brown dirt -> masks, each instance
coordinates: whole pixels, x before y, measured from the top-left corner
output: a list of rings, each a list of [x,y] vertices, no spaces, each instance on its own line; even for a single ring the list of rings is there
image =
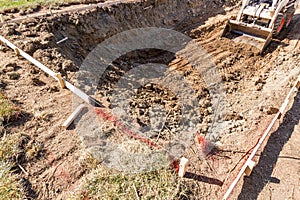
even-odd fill
[[[300,49],[299,13],[293,19],[291,27],[283,34],[282,38],[272,42],[264,54],[260,56],[256,49],[247,45],[236,44],[227,39],[219,39],[226,20],[237,13],[237,9],[230,9],[237,1],[222,3],[218,1],[209,3],[210,10],[205,10],[203,1],[193,1],[189,4],[174,0],[173,4],[166,0],[161,2],[151,1],[132,3],[119,3],[114,6],[103,7],[90,10],[58,15],[50,18],[44,17],[21,23],[7,24],[2,27],[1,33],[48,67],[63,74],[68,80],[72,80],[84,58],[97,44],[117,33],[133,28],[149,26],[160,26],[177,30],[187,34],[201,44],[215,63],[224,82],[227,98],[227,106],[226,127],[221,135],[219,149],[206,158],[200,158],[196,143],[192,145],[184,155],[190,159],[190,169],[184,180],[190,187],[189,199],[214,199],[221,198],[236,174],[249,150],[254,146],[272,118],[274,113],[280,106],[299,72]],[[25,60],[17,57],[7,47],[1,46],[0,75],[0,89],[24,111],[21,120],[6,126],[9,133],[22,132],[30,138],[27,145],[32,149],[36,145],[39,152],[27,157],[20,163],[30,175],[20,174],[28,192],[28,198],[39,199],[62,199],[72,191],[80,180],[87,176],[91,169],[87,167],[87,158],[85,148],[74,130],[62,130],[60,126],[72,111],[72,93],[66,90],[61,90],[56,82]],[[299,92],[293,104],[284,116],[283,121],[274,128],[274,132],[256,158],[258,163],[251,176],[242,180],[232,195],[233,199],[299,199],[300,195],[297,189],[300,185],[299,156]],[[113,64],[117,66],[125,60],[129,66],[140,61],[159,60],[181,71],[190,71],[191,67],[182,61],[172,65],[173,55],[162,54],[151,50],[150,57],[144,57],[150,52],[145,52],[135,55],[127,55]],[[203,100],[209,100],[205,85],[198,78],[194,84],[197,89],[197,94],[200,98],[201,127],[198,131],[205,135],[209,122],[209,104],[203,104]],[[106,94],[110,90],[114,80],[108,76],[99,93]],[[148,123],[146,116],[136,116],[142,123]],[[143,99],[137,96],[140,101],[150,102],[156,97]],[[7,68],[20,76],[8,76]],[[67,41],[59,45],[55,43],[67,36]],[[138,115],[140,108],[136,106],[133,114]],[[174,10],[174,2],[179,5]],[[186,76],[192,78],[193,72]]]

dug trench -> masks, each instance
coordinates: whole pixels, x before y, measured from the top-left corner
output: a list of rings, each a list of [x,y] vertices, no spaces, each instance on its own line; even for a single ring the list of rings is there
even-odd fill
[[[299,74],[299,45],[294,43],[295,35],[299,34],[299,22],[293,19],[291,28],[285,32],[283,37],[274,41],[263,55],[259,55],[258,50],[248,45],[236,44],[227,39],[219,39],[226,20],[237,14],[236,4],[240,1],[163,1],[127,1],[105,4],[90,10],[61,14],[47,18],[34,18],[23,22],[3,25],[1,33],[35,58],[53,70],[62,73],[65,78],[76,85],[80,84],[76,78],[81,65],[90,52],[100,43],[119,33],[137,28],[156,27],[171,29],[189,36],[207,52],[222,78],[227,102],[223,128],[219,137],[213,137],[214,142],[218,141],[218,146],[209,156],[203,157],[197,141],[192,143],[183,155],[191,161],[185,178],[181,180],[185,190],[184,194],[179,194],[175,198],[190,199],[215,199],[221,197],[241,165],[241,161],[253,146],[283,100],[296,74]],[[56,82],[23,59],[18,59],[7,47],[2,46],[1,56],[6,59],[1,60],[0,82],[1,88],[26,114],[17,122],[8,125],[6,129],[9,133],[22,132],[27,137],[25,147],[28,151],[18,163],[26,169],[28,176],[19,170],[28,198],[39,199],[64,199],[74,192],[100,161],[94,160],[86,151],[86,141],[82,141],[75,130],[62,130],[60,126],[72,111],[72,93],[66,90],[61,90]],[[210,92],[205,82],[190,63],[175,53],[157,49],[143,49],[129,52],[115,60],[106,70],[97,86],[97,93],[91,94],[109,110],[112,106],[109,97],[114,89],[114,85],[129,71],[142,64],[159,63],[167,65],[185,78],[195,92],[198,105],[197,113],[198,119],[197,132],[207,136],[212,120],[212,114]],[[159,133],[152,137],[162,145],[176,133],[181,112],[178,100],[172,91],[155,84],[148,84],[137,90],[135,95],[130,99],[130,116],[139,127],[151,124],[150,116],[152,104],[161,104],[168,114],[166,122]],[[105,131],[117,132],[116,128],[107,126]],[[142,198],[145,191],[137,191]],[[91,88],[85,86],[86,93]],[[56,43],[67,37],[64,42]],[[241,184],[235,195],[241,190]]]

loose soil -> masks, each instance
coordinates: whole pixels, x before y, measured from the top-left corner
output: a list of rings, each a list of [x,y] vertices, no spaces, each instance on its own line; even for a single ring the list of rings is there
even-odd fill
[[[101,42],[117,33],[135,28],[152,27],[172,28],[189,36],[199,43],[211,57],[221,75],[225,88],[227,101],[225,127],[218,139],[218,147],[204,159],[196,143],[192,144],[183,155],[191,161],[188,172],[183,181],[190,187],[188,199],[216,199],[221,198],[243,163],[244,159],[255,144],[280,106],[299,73],[300,51],[300,15],[298,11],[290,26],[278,39],[274,40],[263,55],[259,54],[258,50],[249,45],[237,44],[226,38],[219,39],[226,21],[236,15],[239,8],[235,7],[241,1],[188,1],[190,2],[162,0],[164,1],[124,1],[112,4],[111,2],[86,10],[79,10],[48,17],[31,18],[23,22],[4,24],[0,32],[19,47],[53,70],[62,73],[65,78],[76,84],[76,73],[86,56]],[[91,171],[85,146],[80,139],[75,130],[63,130],[59,127],[71,113],[73,96],[70,91],[59,88],[58,83],[40,71],[26,60],[19,58],[7,47],[1,45],[0,76],[0,86],[3,93],[17,105],[23,112],[21,119],[4,127],[10,133],[22,132],[30,138],[27,145],[31,148],[35,147],[33,156],[22,159],[21,164],[30,176],[20,173],[28,192],[28,198],[37,199],[65,199]],[[246,177],[239,183],[232,196],[235,199],[299,199],[300,174],[299,141],[299,92],[281,121],[277,125],[265,145],[255,158],[258,163],[250,177]],[[95,97],[102,97],[98,100],[109,109],[111,105],[106,97],[111,91],[115,82],[125,73],[138,64],[150,62],[158,62],[166,64],[182,73],[190,81],[199,101],[199,125],[198,132],[206,135],[211,121],[209,91],[199,76],[193,72],[193,68],[182,59],[173,54],[151,49],[127,54],[115,61],[108,70],[108,74],[98,86],[98,92]],[[154,85],[148,85],[141,89],[132,100],[132,115],[138,124],[150,124],[147,113],[152,102],[168,101],[170,116],[168,123],[176,125],[176,115],[180,113],[176,107],[176,99],[167,90],[163,95],[159,95],[162,89]],[[165,136],[173,128],[171,125],[163,129]],[[69,37],[65,42],[57,45],[57,41]],[[153,91],[152,97],[146,95]],[[139,107],[140,103],[148,106]]]

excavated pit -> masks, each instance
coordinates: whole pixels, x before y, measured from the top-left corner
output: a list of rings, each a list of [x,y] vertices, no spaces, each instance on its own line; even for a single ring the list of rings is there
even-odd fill
[[[110,6],[99,7],[87,12],[63,16],[52,20],[52,25],[49,29],[53,33],[55,38],[63,38],[68,37],[68,40],[58,45],[54,44],[62,55],[73,62],[75,66],[72,69],[76,66],[81,66],[82,62],[93,49],[102,42],[113,36],[126,31],[139,28],[154,27],[169,29],[183,33],[191,29],[191,26],[200,25],[209,18],[218,14],[224,14],[223,3],[210,2],[209,5],[203,1],[191,1],[187,3],[179,1],[145,1],[147,2],[121,3]],[[133,51],[121,56],[110,65],[105,71],[98,83],[96,94],[91,94],[109,109],[112,109],[110,96],[111,96],[115,85],[127,72],[140,65],[151,63],[159,63],[171,67],[176,70],[186,79],[191,83],[197,100],[197,130],[194,130],[192,134],[194,138],[197,132],[207,136],[208,126],[212,123],[211,114],[211,105],[208,89],[197,70],[194,70],[192,65],[188,64],[185,60],[174,53],[157,49],[142,49]],[[151,125],[150,118],[152,105],[158,104],[164,107],[167,113],[166,121],[159,132],[150,135],[150,139],[154,140],[169,151],[173,148],[168,146],[168,142],[172,137],[175,141],[175,133],[180,130],[181,110],[180,104],[176,96],[167,88],[161,88],[161,86],[148,84],[138,90],[135,96],[130,99],[130,116],[133,120],[142,130]],[[81,136],[87,147],[96,139],[95,136],[89,136],[88,134]],[[73,79],[73,73],[66,71],[63,66],[56,71],[60,71],[77,84],[78,78]],[[117,130],[114,130],[116,136],[112,137],[107,141],[123,141],[125,137],[120,137]],[[189,146],[191,141],[181,141],[185,147]],[[87,92],[91,89],[84,85],[80,88]],[[212,137],[215,141],[219,139],[217,134]],[[178,155],[171,155],[177,157],[182,156],[184,150]],[[206,6],[213,8],[208,12],[205,8]],[[111,132],[111,127],[103,132]]]
[[[281,46],[288,46],[298,33],[296,29],[292,29],[294,33],[285,35],[286,39],[273,42],[262,57],[256,49],[247,45],[236,44],[226,39],[219,39],[225,21],[237,13],[231,7],[241,1],[206,1],[154,0],[152,1],[124,1],[117,3],[105,3],[92,9],[60,14],[56,16],[35,18],[21,23],[6,24],[2,28],[2,33],[22,49],[53,70],[62,73],[65,78],[75,84],[80,85],[77,81],[77,74],[86,57],[102,42],[122,32],[139,28],[156,27],[170,29],[185,34],[201,45],[210,57],[222,79],[227,100],[225,126],[220,137],[214,137],[214,142],[221,140],[221,145],[204,159],[202,150],[195,141],[187,148],[183,155],[190,160],[190,166],[184,182],[188,189],[188,199],[212,199],[221,198],[240,166],[243,158],[238,152],[246,153],[257,141],[259,131],[263,130],[288,90],[289,80],[273,82],[286,76],[292,79],[292,75],[297,73],[296,65],[300,62],[297,50],[288,51]],[[58,126],[65,120],[58,116],[68,116],[72,110],[72,95],[66,91],[59,92],[57,84],[30,64],[23,61],[17,64],[27,66],[16,86],[6,88],[9,97],[24,102],[19,106],[25,110],[30,110],[33,105],[32,118],[27,119],[21,129],[26,131],[35,143],[43,143],[42,156],[22,163],[32,176],[26,178],[31,198],[44,199],[64,199],[70,190],[76,188],[76,184],[89,173],[88,167],[80,158],[84,148],[74,130],[61,131]],[[160,63],[172,68],[185,78],[194,90],[198,105],[197,113],[198,119],[197,132],[203,135],[207,134],[211,125],[211,94],[207,85],[191,64],[175,53],[159,49],[136,49],[117,58],[107,68],[97,86],[97,93],[90,94],[100,101],[108,111],[112,108],[109,98],[113,91],[115,84],[128,72],[138,66],[149,63]],[[130,115],[139,126],[146,127],[150,124],[151,106],[155,104],[163,105],[168,114],[166,121],[160,132],[150,136],[162,146],[171,138],[178,127],[181,111],[176,95],[167,89],[155,84],[147,84],[137,90],[130,100]],[[118,135],[110,140],[117,142],[125,138]],[[3,78],[0,82],[4,86],[12,82]],[[107,131],[120,133],[113,128],[107,125]],[[288,59],[284,57],[284,52],[289,52]],[[45,180],[51,180],[51,185],[45,184]],[[243,186],[243,190],[247,193],[247,186]],[[293,25],[298,26],[298,22],[292,21]],[[277,73],[274,66],[283,73]],[[50,112],[45,117],[43,111]],[[56,43],[67,37],[64,42]],[[40,98],[45,103],[38,103]],[[290,65],[284,68],[283,63]],[[86,140],[85,144],[93,141]]]

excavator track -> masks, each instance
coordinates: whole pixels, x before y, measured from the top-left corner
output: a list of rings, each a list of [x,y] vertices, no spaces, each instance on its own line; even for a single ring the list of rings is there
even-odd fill
[[[286,26],[287,28],[290,24],[290,22],[291,22],[293,17],[295,13],[295,8],[293,7],[291,7],[287,9],[286,15],[287,19],[286,22]]]
[[[284,29],[285,25],[284,27],[286,20],[286,13],[280,13],[277,17],[276,21],[275,21],[272,34],[273,34],[273,38],[274,36],[275,38],[279,36],[281,32]]]

